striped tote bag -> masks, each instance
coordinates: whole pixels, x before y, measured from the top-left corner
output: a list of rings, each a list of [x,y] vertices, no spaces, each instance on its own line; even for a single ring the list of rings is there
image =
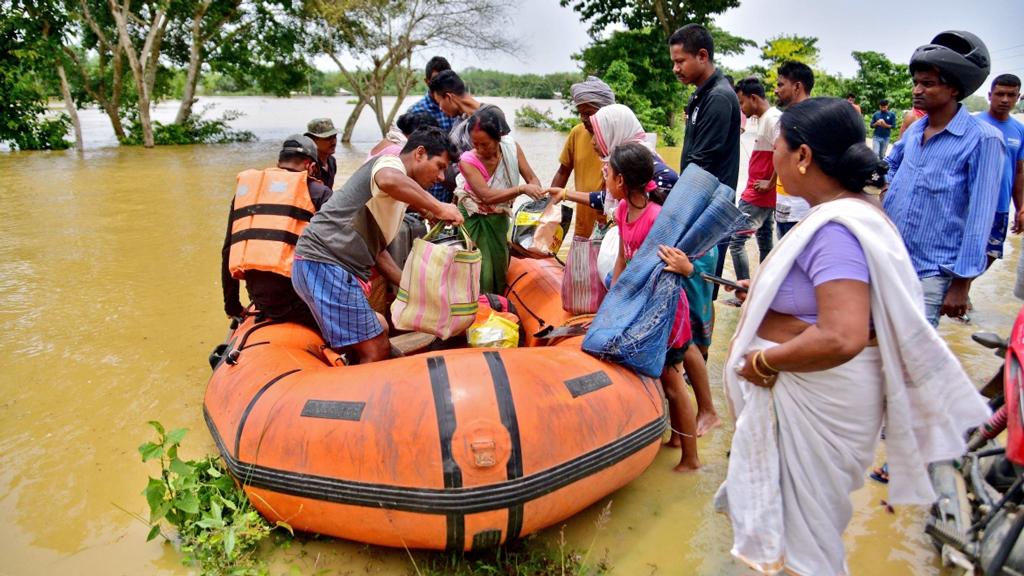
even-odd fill
[[[562,287],[562,305],[564,310],[575,315],[596,313],[607,291],[599,272],[598,259],[605,231],[598,226],[591,238],[574,235],[565,265]]]
[[[481,253],[475,246],[464,229],[459,228],[466,245],[433,243],[430,239],[434,239],[443,226],[440,222],[422,238],[416,239],[405,263],[397,296],[391,307],[392,321],[397,329],[433,334],[443,340],[462,333],[473,323],[478,307],[480,284]]]

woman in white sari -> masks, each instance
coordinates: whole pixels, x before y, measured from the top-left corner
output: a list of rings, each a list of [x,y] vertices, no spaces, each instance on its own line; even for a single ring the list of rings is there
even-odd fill
[[[724,373],[730,405],[737,419],[726,481],[715,502],[729,513],[735,534],[732,553],[760,572],[832,576],[847,574],[842,535],[853,513],[848,495],[862,485],[864,472],[873,459],[882,425],[886,426],[886,447],[891,476],[889,502],[927,504],[934,498],[926,468],[929,462],[957,457],[964,450],[963,431],[984,421],[989,411],[951,352],[925,320],[922,293],[900,236],[873,198],[863,190],[881,184],[887,167],[867,148],[862,120],[844,100],[815,97],[791,108],[780,118],[781,134],[775,143],[774,164],[789,193],[807,200],[814,209],[774,249],[755,274],[729,354]]]
[[[456,191],[457,204],[465,219],[465,229],[482,253],[480,283],[481,293],[502,293],[505,287],[509,256],[507,241],[513,200],[523,193],[536,200],[544,196],[539,180],[527,161],[519,145],[506,134],[502,134],[504,119],[500,109],[488,106],[477,111],[467,122],[473,149],[462,154],[459,163],[460,174],[457,180]]]

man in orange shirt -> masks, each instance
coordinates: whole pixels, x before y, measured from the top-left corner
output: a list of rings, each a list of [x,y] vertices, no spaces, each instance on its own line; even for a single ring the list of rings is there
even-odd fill
[[[615,103],[615,97],[610,87],[598,78],[590,76],[583,82],[572,84],[571,91],[573,101],[581,120],[570,132],[560,157],[560,165],[551,182],[551,188],[565,188],[570,174],[575,174],[574,185],[577,192],[597,192],[603,189],[602,162],[594,149],[590,119],[600,108]],[[575,235],[589,237],[600,213],[587,204],[576,203]]]

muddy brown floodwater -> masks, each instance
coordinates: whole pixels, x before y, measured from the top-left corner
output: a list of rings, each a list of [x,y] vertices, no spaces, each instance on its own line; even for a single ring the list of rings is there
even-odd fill
[[[0,574],[188,574],[174,548],[158,541],[145,543],[147,528],[130,514],[148,514],[141,492],[153,467],[140,464],[137,446],[151,437],[147,419],[189,428],[184,453],[191,458],[214,451],[200,410],[209,370],[206,357],[226,332],[219,283],[219,255],[235,174],[243,169],[273,165],[280,139],[315,116],[331,116],[341,125],[349,108],[343,99],[219,98],[215,104],[247,113],[236,125],[256,132],[263,141],[246,145],[165,147],[149,150],[115,147],[103,116],[85,111],[87,151],[81,157],[73,152],[0,153],[0,324]],[[728,554],[732,534],[727,519],[712,512],[711,497],[725,474],[731,427],[727,424],[699,442],[704,469],[689,476],[670,472],[678,453],[666,449],[642,477],[564,524],[567,545],[608,559],[617,575],[738,574],[745,572]],[[846,535],[851,572],[864,575],[943,574],[923,531],[923,508],[900,508],[892,516],[881,504],[886,491],[870,482],[854,495],[856,512]],[[969,340],[975,329],[1007,333],[1021,304],[1010,295],[1020,239],[1009,241],[1006,256],[974,286],[972,323],[968,327],[945,321],[941,330],[976,382],[985,381],[1000,361]],[[404,574],[412,569],[406,553],[335,540],[314,540],[284,548],[267,547],[273,573]],[[516,136],[543,182],[552,177],[564,136],[548,131],[516,130]],[[725,349],[739,311],[720,307],[710,365],[719,413],[726,414],[720,376]],[[340,182],[353,171],[377,138],[366,114],[352,146],[339,146]],[[601,529],[595,525],[601,509],[610,500],[611,518]],[[526,101],[487,98],[511,112]],[[560,537],[557,525],[539,536],[555,542]],[[173,115],[173,102],[159,107],[157,118]],[[561,110],[560,102],[540,101],[532,104]]]

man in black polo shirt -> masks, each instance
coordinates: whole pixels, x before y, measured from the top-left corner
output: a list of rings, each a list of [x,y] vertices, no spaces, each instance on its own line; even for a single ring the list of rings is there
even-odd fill
[[[689,23],[675,31],[669,39],[670,55],[674,64],[673,71],[681,83],[697,87],[686,108],[686,121],[681,165],[681,172],[691,163],[698,165],[735,190],[738,179],[740,151],[740,110],[737,96],[726,78],[714,65],[714,49],[712,37],[705,27]],[[728,242],[728,237],[717,248],[715,275],[721,276]],[[712,300],[717,297],[717,284],[712,289]]]
[[[726,78],[713,64],[714,46],[710,33],[702,26],[690,24],[677,29],[668,40],[670,56],[674,64],[673,71],[682,83],[697,87],[686,108],[686,123],[680,171],[693,162],[733,189],[737,186],[739,167],[740,113],[738,98]],[[712,402],[705,359],[711,342],[714,320],[713,301],[717,293],[717,286],[696,277],[684,279],[684,286],[689,302],[693,344],[684,352],[683,365],[695,393],[697,404],[697,432],[699,437],[719,425],[720,421]],[[721,244],[693,262],[697,272],[721,274],[729,238],[725,237]]]
[[[712,37],[706,29],[696,24],[689,24],[675,31],[669,39],[670,55],[674,63],[673,71],[681,83],[697,87],[686,108],[686,122],[681,165],[681,170],[691,163],[695,163],[715,176],[723,183],[735,189],[738,179],[740,151],[740,112],[738,100],[735,93],[722,73],[716,69],[713,59],[714,50]]]

